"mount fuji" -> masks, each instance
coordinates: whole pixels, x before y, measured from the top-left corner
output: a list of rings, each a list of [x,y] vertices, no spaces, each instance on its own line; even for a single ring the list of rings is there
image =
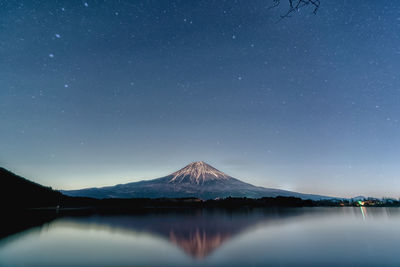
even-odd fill
[[[61,190],[63,194],[71,196],[90,197],[99,199],[106,198],[173,198],[194,197],[204,199],[210,199],[232,197],[242,197],[255,198],[285,196],[286,197],[295,197],[314,200],[332,199],[334,198],[320,195],[306,194],[283,190],[255,186],[251,184],[243,182],[222,172],[202,161],[191,163],[185,167],[165,177],[149,180],[98,188],[91,188],[76,190]]]

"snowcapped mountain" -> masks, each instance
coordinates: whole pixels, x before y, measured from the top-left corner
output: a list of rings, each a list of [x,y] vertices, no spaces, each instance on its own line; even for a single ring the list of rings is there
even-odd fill
[[[220,171],[204,162],[200,161],[191,163],[185,167],[165,177],[149,180],[98,188],[91,188],[76,190],[64,190],[60,192],[70,196],[80,196],[98,198],[170,198],[193,197],[204,199],[210,199],[232,197],[245,197],[254,198],[284,196],[291,196],[306,199],[318,200],[323,199],[331,199],[331,197],[317,195],[305,194],[283,190],[259,187],[243,182]]]
[[[227,180],[231,177],[209,165],[202,161],[196,162],[191,163],[185,167],[178,171],[171,174],[174,177],[169,181],[172,183],[188,183],[200,185],[208,182],[209,181],[223,180]]]

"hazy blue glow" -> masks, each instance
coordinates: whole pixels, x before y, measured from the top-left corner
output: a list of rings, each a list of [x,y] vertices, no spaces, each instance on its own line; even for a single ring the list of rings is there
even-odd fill
[[[343,196],[365,195],[398,197],[400,186],[400,131],[399,126],[400,104],[400,85],[398,71],[400,67],[400,3],[372,1],[324,1],[317,15],[312,15],[310,10],[302,10],[292,18],[275,23],[283,9],[268,10],[269,0],[253,1],[90,1],[2,1],[0,8],[0,165],[47,185],[64,189],[106,185],[159,177],[174,171],[192,161],[203,160],[233,176],[258,185],[315,193]]]

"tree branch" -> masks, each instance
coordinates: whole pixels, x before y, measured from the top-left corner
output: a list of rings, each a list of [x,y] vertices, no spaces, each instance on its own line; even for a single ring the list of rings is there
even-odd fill
[[[279,20],[278,22],[286,18],[291,17],[292,13],[299,10],[299,9],[304,7],[311,6],[313,9],[312,14],[316,14],[320,6],[320,0],[288,0],[289,4],[289,8],[285,14],[281,15]],[[281,0],[273,0],[273,4],[269,9],[278,7],[281,3]]]

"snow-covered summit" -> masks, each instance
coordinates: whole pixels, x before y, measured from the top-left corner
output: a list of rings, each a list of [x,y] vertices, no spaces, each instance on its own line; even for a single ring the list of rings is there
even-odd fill
[[[216,180],[227,180],[231,178],[231,177],[213,167],[202,161],[193,162],[178,171],[171,174],[172,178],[170,180],[171,183],[186,183],[188,182],[194,184],[203,184],[204,182]]]

